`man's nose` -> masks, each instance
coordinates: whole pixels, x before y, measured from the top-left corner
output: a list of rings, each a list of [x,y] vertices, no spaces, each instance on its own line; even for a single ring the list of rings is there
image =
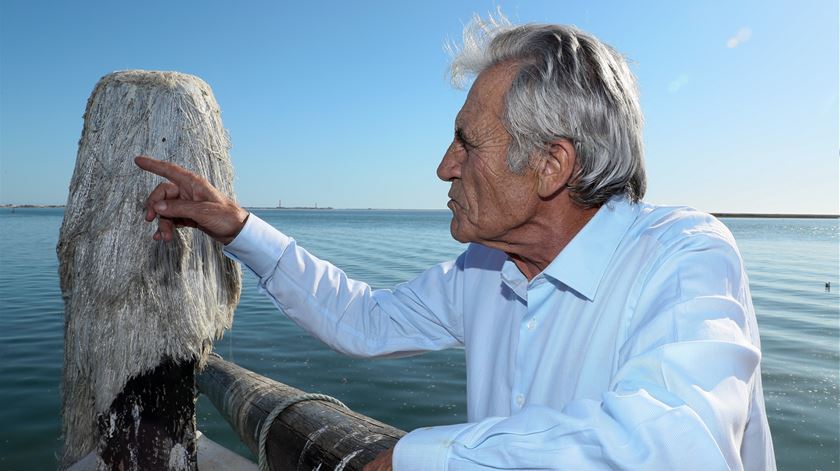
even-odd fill
[[[444,181],[450,181],[456,178],[460,178],[461,163],[457,153],[454,143],[447,150],[442,159],[437,169],[437,176]]]

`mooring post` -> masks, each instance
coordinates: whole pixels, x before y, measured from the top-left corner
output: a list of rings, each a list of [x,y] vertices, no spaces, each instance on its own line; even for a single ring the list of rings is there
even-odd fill
[[[96,86],[88,102],[81,139],[57,249],[59,258],[62,294],[65,301],[65,352],[62,391],[63,470],[95,450],[98,470],[196,470],[195,375],[205,362],[214,342],[231,325],[233,312],[239,299],[241,273],[237,264],[223,256],[221,245],[196,229],[178,229],[172,242],[153,241],[157,224],[144,221],[144,201],[162,179],[136,167],[132,159],[140,154],[174,162],[202,176],[227,196],[233,198],[228,136],[221,125],[220,112],[209,86],[196,77],[172,72],[125,71],[104,76]]]

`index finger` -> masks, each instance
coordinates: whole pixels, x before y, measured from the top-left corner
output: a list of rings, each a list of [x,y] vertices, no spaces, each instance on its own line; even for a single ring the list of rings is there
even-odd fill
[[[166,178],[175,183],[181,185],[188,186],[196,182],[200,179],[197,175],[175,164],[143,156],[139,156],[134,159],[136,165],[142,169]]]

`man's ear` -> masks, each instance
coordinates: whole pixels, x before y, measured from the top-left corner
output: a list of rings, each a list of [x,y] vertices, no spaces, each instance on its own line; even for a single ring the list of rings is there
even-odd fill
[[[538,193],[541,198],[549,198],[563,190],[571,178],[573,169],[576,161],[576,156],[574,144],[569,139],[559,139],[548,143],[547,149],[546,153],[541,160],[538,166]]]

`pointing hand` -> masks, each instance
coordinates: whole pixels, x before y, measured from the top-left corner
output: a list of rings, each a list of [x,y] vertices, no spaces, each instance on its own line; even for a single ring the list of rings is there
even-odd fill
[[[150,194],[145,204],[145,220],[151,222],[159,215],[158,230],[154,236],[155,240],[171,241],[174,236],[174,228],[184,226],[197,228],[224,244],[230,243],[239,233],[247,220],[249,213],[219,191],[205,179],[175,164],[140,156],[135,158],[135,163],[142,169],[163,177],[169,180],[158,185]]]

